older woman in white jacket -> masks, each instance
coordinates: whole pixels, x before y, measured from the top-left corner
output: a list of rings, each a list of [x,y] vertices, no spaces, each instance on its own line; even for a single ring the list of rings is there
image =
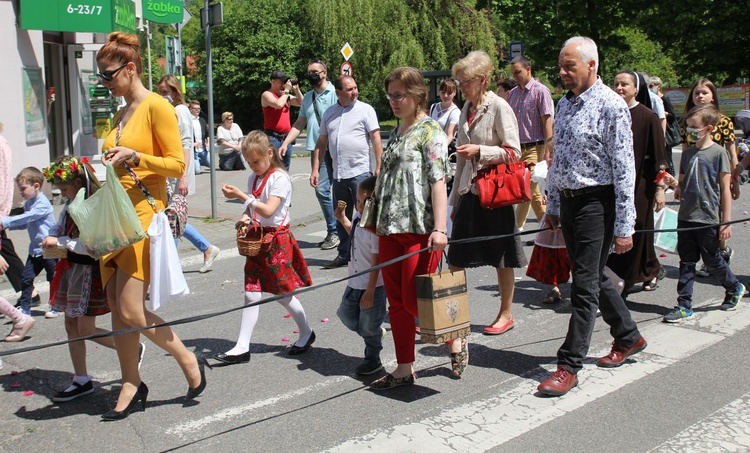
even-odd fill
[[[488,55],[481,51],[473,51],[453,65],[452,71],[460,90],[467,101],[462,110],[458,126],[457,151],[458,159],[453,189],[448,204],[453,207],[452,216],[453,221],[452,240],[475,237],[511,234],[517,232],[513,206],[487,210],[481,207],[473,179],[479,170],[486,166],[506,162],[511,152],[520,159],[520,145],[517,121],[513,111],[507,102],[488,89],[492,72],[492,64]],[[501,300],[500,310],[494,321],[483,330],[485,335],[500,335],[513,328],[512,306],[514,291],[514,268],[522,268],[527,262],[519,236],[465,244],[452,244],[449,248],[448,259],[454,268],[492,266],[496,268]]]

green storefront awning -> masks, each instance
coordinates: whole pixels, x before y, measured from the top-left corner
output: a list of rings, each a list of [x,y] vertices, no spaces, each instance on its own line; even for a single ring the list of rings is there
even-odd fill
[[[22,29],[31,30],[78,32],[107,33],[118,30],[135,33],[137,28],[136,10],[134,0],[20,0],[20,25]]]

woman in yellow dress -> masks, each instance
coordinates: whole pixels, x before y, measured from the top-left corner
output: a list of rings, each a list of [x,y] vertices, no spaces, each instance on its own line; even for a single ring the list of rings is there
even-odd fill
[[[97,54],[98,79],[116,97],[123,96],[127,104],[114,118],[116,126],[106,138],[103,147],[106,163],[114,165],[118,175],[134,206],[144,230],[148,228],[155,213],[139,188],[125,170],[123,162],[127,162],[134,170],[153,197],[158,207],[163,209],[166,199],[166,177],[181,177],[186,169],[175,109],[161,96],[146,89],[140,79],[142,67],[137,36],[114,31]],[[145,297],[150,277],[149,238],[101,258],[102,280],[106,288],[111,311],[113,330],[150,326],[163,323],[163,319],[146,309]],[[115,408],[101,416],[106,420],[117,420],[126,418],[140,400],[145,411],[148,389],[139,374],[139,344],[140,332],[114,336],[122,374],[122,388]],[[168,326],[141,331],[144,335],[176,359],[185,376],[189,386],[186,399],[193,399],[204,390],[206,383],[203,366]]]

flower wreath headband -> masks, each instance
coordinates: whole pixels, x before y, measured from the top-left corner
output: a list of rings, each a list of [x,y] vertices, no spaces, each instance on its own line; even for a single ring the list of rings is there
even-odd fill
[[[81,176],[82,172],[86,182],[86,193],[90,192],[90,186],[92,182],[98,188],[100,185],[95,175],[95,172],[89,161],[88,157],[79,158],[75,156],[73,156],[59,163],[53,162],[47,167],[42,170],[45,178],[49,183],[54,184],[68,183]]]

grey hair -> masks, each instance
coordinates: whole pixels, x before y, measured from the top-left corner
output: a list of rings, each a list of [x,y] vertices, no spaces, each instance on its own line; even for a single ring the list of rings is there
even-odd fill
[[[570,44],[578,44],[577,48],[581,59],[583,62],[587,63],[592,60],[595,62],[594,72],[598,73],[599,60],[597,44],[590,38],[582,36],[576,36],[566,40],[563,47],[566,47]]]
[[[663,84],[663,83],[660,77],[656,76],[652,76],[650,79],[650,82],[655,85],[662,86]]]

